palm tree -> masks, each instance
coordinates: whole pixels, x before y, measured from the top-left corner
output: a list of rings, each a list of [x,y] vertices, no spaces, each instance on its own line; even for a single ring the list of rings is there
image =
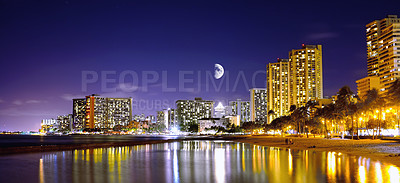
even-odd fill
[[[296,122],[297,123],[297,127],[298,133],[302,133],[304,132],[303,129],[304,125],[302,126],[303,122],[304,124],[306,119],[307,118],[309,113],[308,112],[307,108],[305,106],[301,106],[303,107],[297,108],[295,109],[290,116],[291,116],[292,121]]]
[[[390,102],[387,103],[395,109],[396,109],[396,119],[398,127],[399,130],[398,135],[400,135],[400,127],[399,112],[400,104],[399,106],[400,100],[400,80],[398,79],[397,79],[393,82],[392,86],[389,89],[388,94],[389,92],[389,96],[388,97]]]
[[[372,115],[375,109],[379,109],[377,118],[378,120],[378,134],[380,137],[380,133],[381,121],[380,114],[385,104],[385,101],[383,97],[379,94],[377,89],[374,88],[374,89],[368,91],[366,95],[366,98],[364,102],[364,106],[366,111],[370,112]]]
[[[269,110],[267,114],[267,124],[270,124],[270,117],[271,115],[275,115],[275,112],[273,110]]]
[[[353,114],[354,114],[356,110],[355,106],[356,106],[354,101],[353,98],[353,93],[350,88],[349,86],[344,86],[339,90],[336,103],[334,104],[338,107],[338,111],[341,119],[347,120],[350,115],[351,117],[351,130],[352,138],[353,140],[354,133]]]
[[[328,131],[327,124],[328,120],[333,119],[334,103],[333,105],[332,103],[327,105],[322,107],[323,108],[318,108],[315,113],[315,116],[318,118],[322,118],[324,121],[325,134],[325,138],[328,138]]]
[[[291,105],[290,108],[289,113],[291,113],[296,109],[296,105]]]
[[[351,106],[351,110],[354,117],[355,114],[356,117],[356,121],[357,119],[358,120],[359,115],[363,112],[363,103],[361,99],[357,94],[356,96],[357,102]],[[359,137],[359,125],[358,121],[357,121],[356,125],[357,136],[357,140],[361,139]],[[352,126],[353,124],[353,118],[352,120]]]

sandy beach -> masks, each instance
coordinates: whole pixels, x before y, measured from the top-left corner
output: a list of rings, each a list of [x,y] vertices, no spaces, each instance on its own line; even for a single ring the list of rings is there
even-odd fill
[[[289,145],[285,143],[286,137],[258,136],[246,136],[246,138],[237,139],[234,141],[253,144],[258,145],[267,146],[288,148],[293,149],[300,149],[304,150],[306,149],[320,151],[332,151],[344,153],[351,155],[363,156],[366,157],[383,162],[390,163],[400,167],[400,141],[396,140],[383,140],[375,139],[377,140],[365,139],[360,140],[338,139],[334,139],[314,138],[310,136],[310,138],[305,138],[291,137],[294,143]]]

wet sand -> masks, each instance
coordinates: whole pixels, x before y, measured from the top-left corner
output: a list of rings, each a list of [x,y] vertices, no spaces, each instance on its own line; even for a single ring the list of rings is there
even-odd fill
[[[377,140],[367,139],[358,140],[340,139],[335,139],[313,138],[311,135],[310,138],[289,137],[293,139],[294,144],[286,144],[285,141],[286,137],[258,136],[245,136],[246,138],[237,139],[233,141],[258,145],[276,147],[280,147],[294,149],[324,151],[332,151],[344,153],[351,155],[363,156],[366,157],[383,162],[390,163],[399,167],[400,167],[400,141],[396,140],[383,140],[375,139]]]

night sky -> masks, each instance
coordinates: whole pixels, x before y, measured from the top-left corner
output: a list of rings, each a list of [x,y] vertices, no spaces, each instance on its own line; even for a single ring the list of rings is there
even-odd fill
[[[0,0],[0,130],[36,130],[40,128],[41,119],[50,118],[65,114],[72,113],[72,98],[78,98],[91,94],[114,97],[132,97],[134,101],[133,114],[156,115],[156,111],[169,107],[174,108],[175,100],[199,97],[224,103],[238,98],[249,100],[248,88],[265,87],[265,67],[270,62],[274,62],[279,58],[287,58],[289,50],[301,48],[301,44],[323,44],[323,56],[324,96],[333,96],[343,85],[348,85],[356,93],[356,80],[366,76],[366,58],[365,25],[376,19],[381,19],[390,14],[400,15],[400,1],[381,1],[374,3],[347,1],[320,1],[304,3],[300,1],[291,2],[283,1],[222,1],[218,0],[152,1],[145,0],[139,1],[74,1],[40,0],[32,1],[10,0]],[[99,78],[97,82],[88,84],[86,92],[82,86],[82,74],[86,71],[97,73]],[[212,75],[216,62],[225,68],[225,75],[219,80],[208,77],[207,73]],[[108,79],[116,79],[105,86],[111,90],[102,89],[101,72],[109,72]],[[137,81],[127,76],[121,84],[118,78],[125,71],[138,73]],[[179,90],[179,72],[187,73],[185,90]],[[147,85],[143,83],[142,73],[148,73],[152,76],[158,75],[158,79],[149,77],[155,81]],[[170,92],[162,88],[163,79],[167,80],[167,88],[177,88],[178,92]],[[137,91],[127,91],[120,88],[124,85],[137,87]],[[212,83],[218,84],[223,83],[221,90],[213,88]],[[167,78],[162,76],[163,70]]]

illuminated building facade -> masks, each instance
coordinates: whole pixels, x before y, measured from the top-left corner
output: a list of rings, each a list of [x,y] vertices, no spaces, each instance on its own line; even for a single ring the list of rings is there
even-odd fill
[[[108,128],[112,128],[116,125],[127,126],[132,119],[132,99],[130,98],[106,98],[106,121],[107,121],[106,125]]]
[[[157,111],[157,118],[156,122],[159,123],[163,123],[165,118],[165,116],[164,111]]]
[[[59,131],[63,132],[72,131],[72,114],[67,114],[69,115],[63,115],[57,116],[57,122],[59,126],[58,132]]]
[[[278,59],[277,63],[269,63],[266,68],[267,78],[267,105],[268,103],[267,111],[273,110],[275,114],[274,116],[279,116],[288,115],[290,108],[289,94],[290,92],[290,68],[289,59]],[[271,117],[270,121],[272,122],[273,116],[269,116]]]
[[[369,90],[375,89],[379,90],[380,85],[379,76],[369,76],[364,78],[363,78],[356,81],[357,85],[357,91],[358,91],[357,95],[361,98],[365,98],[366,95]]]
[[[43,119],[41,122],[41,127],[40,132],[43,133],[54,132],[58,132],[59,126],[59,124],[56,119],[50,118],[52,119]]]
[[[226,106],[226,115],[233,116],[239,116],[239,119],[241,123],[250,121],[250,101],[241,101],[241,99],[237,99],[236,101],[231,101],[229,102],[229,106]]]
[[[72,129],[75,130],[81,130],[85,128],[85,124],[86,118],[85,120],[86,114],[86,99],[73,99],[73,104],[72,123]]]
[[[168,108],[161,111],[157,111],[157,123],[162,124],[164,124],[167,129],[169,129],[173,127],[177,127],[178,126],[177,121],[177,116],[176,111],[177,110]]]
[[[379,90],[381,94],[386,95],[388,89],[394,81],[396,79],[400,77],[400,18],[397,17],[397,15],[388,15],[387,18],[382,19],[373,21],[366,25],[367,57],[368,76],[379,76],[380,85]]]
[[[74,125],[75,129],[79,130],[84,129],[111,129],[118,125],[123,126],[127,126],[132,119],[132,98],[105,98],[92,95],[87,97],[84,99],[73,99],[73,113]]]
[[[201,99],[203,98],[195,98],[195,100],[180,100],[176,101],[176,108],[177,122],[179,123],[183,123],[185,124],[191,122],[197,122],[198,119],[207,118],[212,118],[214,113],[214,101],[204,100]]]
[[[303,44],[301,49],[294,49],[289,52],[290,79],[289,96],[290,105],[295,105],[298,107],[303,106],[310,100],[314,100],[318,99],[323,98],[323,87],[322,64],[322,45],[305,45]]]
[[[257,122],[266,122],[267,120],[267,90],[264,88],[254,88],[250,89],[250,121]]]
[[[227,119],[223,118],[203,118],[198,120],[199,128],[199,132],[202,132],[207,130],[207,128],[216,127],[221,127],[225,128],[226,127]]]

